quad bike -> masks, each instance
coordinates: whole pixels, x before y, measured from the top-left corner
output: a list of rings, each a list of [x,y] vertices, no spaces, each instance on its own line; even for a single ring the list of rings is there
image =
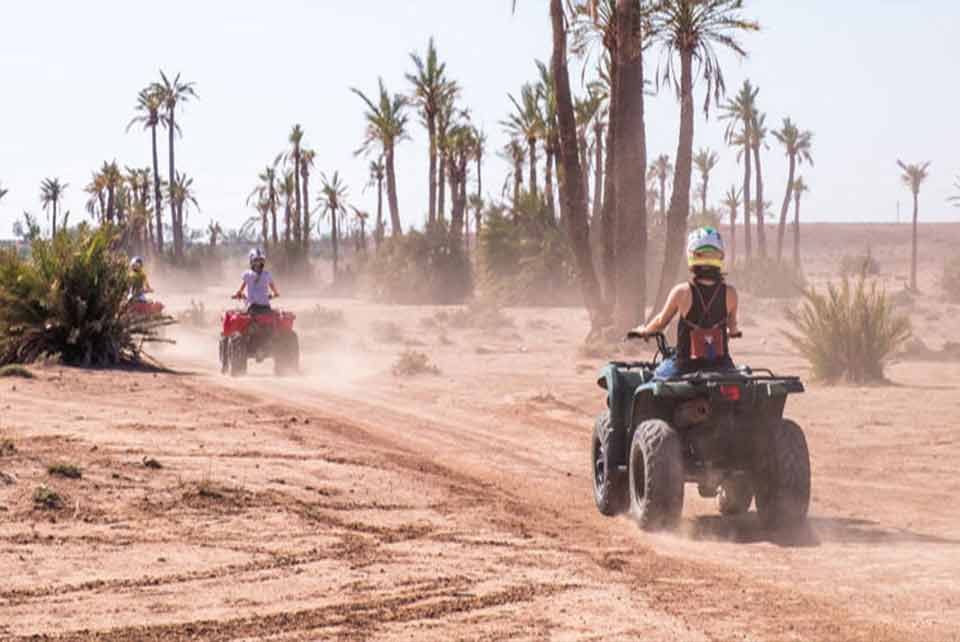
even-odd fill
[[[161,302],[144,300],[132,300],[129,306],[130,313],[134,315],[145,317],[152,317],[161,316],[164,310],[164,306]]]
[[[127,312],[134,319],[150,321],[155,320],[163,321],[162,323],[158,323],[151,329],[155,340],[159,342],[158,345],[173,342],[167,340],[166,325],[174,321],[168,317],[165,317],[164,312],[165,306],[161,302],[142,299],[131,298],[128,305]]]
[[[222,373],[236,377],[246,373],[248,359],[252,357],[259,363],[268,358],[273,357],[275,374],[280,376],[298,373],[300,353],[298,336],[293,329],[295,314],[278,310],[261,314],[252,314],[242,310],[231,310],[224,313],[222,331],[219,341],[219,354]]]
[[[721,515],[745,514],[755,497],[757,511],[764,528],[795,526],[806,519],[810,497],[810,459],[804,433],[796,423],[782,417],[787,395],[805,391],[798,377],[776,375],[770,370],[745,367],[716,371],[699,371],[668,380],[653,379],[659,356],[670,358],[675,352],[661,332],[655,335],[659,351],[652,362],[611,362],[601,370],[598,385],[606,391],[607,410],[596,419],[591,449],[594,496],[598,510],[608,517],[630,510],[643,530],[669,529],[680,523],[686,481],[696,483],[701,497],[717,497]],[[627,339],[646,338],[632,332]]]

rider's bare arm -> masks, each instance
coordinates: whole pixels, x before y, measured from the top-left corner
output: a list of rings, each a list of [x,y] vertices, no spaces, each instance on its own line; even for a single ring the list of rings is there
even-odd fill
[[[272,293],[273,297],[278,297],[280,296],[278,291],[272,279],[269,283],[269,287]]]
[[[246,285],[245,281],[241,283],[240,287],[234,296],[235,298],[239,299],[243,298]]]
[[[690,291],[686,283],[675,286],[670,293],[662,311],[648,323],[637,327],[636,332],[647,335],[663,331],[669,324],[683,306],[684,298]]]
[[[726,303],[727,301],[727,326],[729,334],[739,334],[738,309],[738,295],[736,290],[731,286],[727,286]]]

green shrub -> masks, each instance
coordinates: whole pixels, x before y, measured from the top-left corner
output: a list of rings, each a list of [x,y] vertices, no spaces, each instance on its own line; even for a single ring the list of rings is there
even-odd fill
[[[157,329],[172,322],[169,317],[146,317],[130,314],[128,300],[127,258],[113,249],[116,236],[111,229],[91,230],[82,224],[78,229],[60,233],[52,240],[34,239],[28,259],[21,258],[12,251],[0,251],[0,365],[32,362],[44,357],[55,357],[65,363],[87,366],[106,366],[140,361],[142,342],[157,339]]]
[[[49,488],[45,485],[41,485],[35,489],[33,496],[33,500],[35,507],[53,510],[61,507],[63,503],[62,497],[56,490]]]
[[[396,376],[411,376],[421,374],[439,374],[440,372],[436,366],[432,364],[428,356],[422,352],[411,350],[407,350],[400,354],[397,360],[392,367],[392,373]]]
[[[909,319],[896,313],[882,286],[875,282],[869,283],[862,275],[853,282],[845,276],[839,286],[829,283],[824,294],[811,289],[804,291],[804,302],[799,309],[788,311],[787,316],[797,333],[785,333],[788,339],[809,361],[817,378],[828,381],[843,379],[853,383],[861,383],[884,380],[884,361],[903,345],[911,335]]]
[[[731,270],[727,280],[739,290],[761,298],[792,298],[802,294],[806,284],[806,280],[802,272],[795,267],[792,262],[784,261],[779,263],[774,259],[753,258],[749,261],[740,262]]]
[[[960,257],[954,257],[945,264],[941,281],[941,285],[948,299],[954,302],[960,302]]]
[[[82,479],[82,471],[78,466],[66,463],[58,463],[49,466],[47,470],[49,475],[62,477],[72,479]]]

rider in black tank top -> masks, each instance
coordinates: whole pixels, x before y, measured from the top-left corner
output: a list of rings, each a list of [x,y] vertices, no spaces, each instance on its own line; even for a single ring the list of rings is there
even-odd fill
[[[689,283],[692,296],[692,304],[687,314],[680,317],[678,322],[677,341],[677,361],[680,372],[691,372],[699,370],[724,368],[734,366],[729,356],[729,338],[727,328],[727,287],[720,273],[716,275],[710,274],[708,278],[694,276]],[[715,329],[719,332],[719,343],[711,355],[692,354],[693,342],[700,331]],[[705,342],[709,351],[709,336]]]

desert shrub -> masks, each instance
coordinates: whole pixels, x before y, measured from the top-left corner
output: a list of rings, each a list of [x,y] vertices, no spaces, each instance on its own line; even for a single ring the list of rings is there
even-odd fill
[[[56,509],[61,507],[63,503],[62,496],[55,490],[50,488],[45,485],[41,485],[35,489],[33,496],[33,502],[36,507],[48,509]]]
[[[446,319],[450,327],[462,329],[467,328],[474,328],[488,330],[493,330],[511,327],[515,325],[513,319],[506,315],[498,303],[490,299],[478,299],[471,302],[468,306],[454,310],[447,315]]]
[[[739,290],[761,298],[791,298],[803,294],[806,283],[803,273],[790,262],[785,261],[778,263],[775,259],[765,258],[754,258],[749,261],[739,262],[730,272],[727,280]]]
[[[10,364],[5,366],[0,367],[0,378],[15,378],[32,379],[36,376],[29,370],[22,366],[14,364]]]
[[[365,272],[365,287],[375,300],[390,303],[413,304],[449,304],[462,302],[471,294],[473,285],[470,262],[461,243],[451,242],[452,237],[441,223],[426,232],[411,231],[402,236],[385,239],[374,258],[368,262]]]
[[[389,321],[373,321],[370,326],[372,335],[375,340],[382,343],[401,343],[404,339],[404,333],[402,327],[395,322]]]
[[[880,267],[878,262],[872,254],[872,250],[868,248],[865,254],[859,255],[845,255],[841,260],[840,270],[842,275],[849,276],[857,276],[862,274],[868,276],[874,276],[880,274]]]
[[[439,369],[433,364],[425,353],[412,350],[406,350],[401,353],[396,361],[393,365],[391,371],[396,376],[409,376],[421,374],[439,374]]]
[[[954,257],[944,265],[943,273],[941,279],[941,285],[948,299],[954,302],[960,302],[960,257]]]
[[[492,207],[485,214],[485,222],[480,235],[480,263],[482,267],[483,289],[496,298],[509,304],[542,305],[578,303],[581,299],[576,278],[575,263],[563,230],[538,200],[531,201],[528,197],[517,211],[509,212],[501,207]]]
[[[342,326],[345,321],[345,316],[343,310],[339,309],[329,308],[317,305],[305,315],[304,324],[308,328],[322,329]]]
[[[66,363],[88,366],[99,366],[140,361],[142,342],[157,339],[157,329],[172,322],[169,317],[146,317],[129,314],[128,295],[127,258],[113,249],[115,233],[107,227],[93,232],[84,225],[75,230],[61,233],[51,240],[34,239],[29,258],[21,258],[12,251],[0,251],[0,365],[32,362],[44,357],[54,357]]]
[[[7,456],[11,456],[17,453],[17,449],[15,445],[12,440],[8,439],[0,439],[0,457]]]
[[[809,361],[817,378],[828,381],[843,379],[855,383],[883,380],[885,360],[906,342],[911,333],[909,319],[896,313],[882,286],[875,282],[870,282],[862,275],[854,280],[844,276],[839,286],[829,282],[826,292],[822,293],[811,288],[804,292],[804,300],[800,308],[788,311],[787,316],[797,333],[785,333],[787,338]]]
[[[74,464],[62,463],[49,465],[47,471],[49,475],[73,479],[78,479],[82,478],[82,472],[80,468]]]

